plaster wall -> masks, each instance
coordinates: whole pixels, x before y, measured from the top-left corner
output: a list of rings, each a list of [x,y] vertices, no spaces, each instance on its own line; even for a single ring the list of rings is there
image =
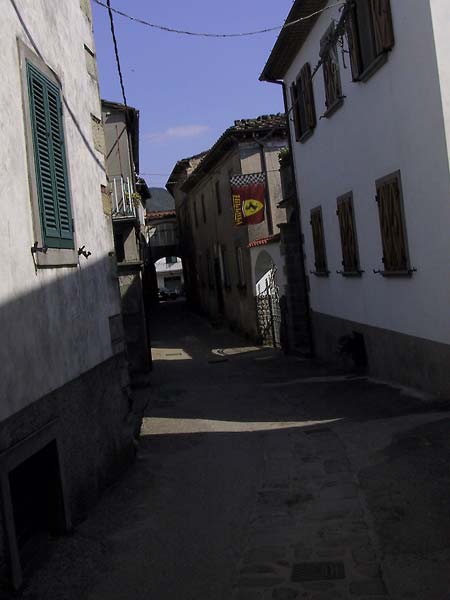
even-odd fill
[[[344,103],[330,118],[318,119],[325,111],[325,95],[322,69],[317,73],[313,83],[318,123],[313,135],[303,144],[292,139],[294,158],[304,232],[307,271],[314,271],[314,254],[310,224],[310,208],[322,206],[329,276],[320,278],[310,275],[312,309],[323,314],[439,342],[450,343],[450,282],[448,260],[450,253],[450,189],[447,133],[449,124],[448,11],[448,3],[440,0],[427,0],[391,0],[395,39],[395,45],[385,64],[365,83],[353,83],[347,59],[345,68],[339,54]],[[377,205],[375,201],[375,180],[397,170],[401,170],[406,225],[411,263],[418,271],[410,278],[385,278],[373,273],[373,269],[381,269],[382,250]],[[341,268],[342,256],[336,206],[336,197],[352,190],[361,264],[364,273],[361,278],[345,278],[335,273]],[[301,50],[286,73],[285,82],[288,89],[306,61],[314,68],[319,58],[320,39],[333,18],[339,20],[339,12],[336,6],[321,15]],[[435,37],[438,44],[438,63],[436,59]],[[290,122],[291,136],[294,128]]]
[[[129,177],[130,181],[134,183],[134,169],[131,164],[129,139],[126,130],[125,113],[111,108],[106,105],[102,105],[102,118],[104,126],[105,136],[105,143],[107,150],[106,163],[107,173],[110,178],[123,176],[125,179]]]
[[[220,260],[220,245],[225,246],[230,284],[227,288],[222,286],[225,309],[225,319],[251,334],[256,334],[256,323],[254,313],[253,296],[250,289],[252,277],[249,251],[248,247],[249,235],[247,227],[235,227],[231,201],[230,176],[241,173],[241,157],[237,147],[225,155],[212,171],[205,175],[188,195],[188,205],[191,213],[190,221],[195,242],[197,282],[201,307],[214,318],[220,316],[215,281],[209,282],[206,258],[209,251],[212,266],[215,260]],[[248,285],[242,288],[238,287],[238,271],[235,247],[242,247],[244,278]],[[219,182],[221,198],[222,213],[218,213],[215,182]],[[257,167],[249,160],[247,164],[250,173],[259,170],[259,161]],[[206,218],[206,224],[203,219],[201,199],[204,195]],[[197,228],[194,213],[194,201],[197,207],[198,223]]]
[[[0,416],[2,420],[110,358],[112,353],[108,318],[120,312],[117,282],[113,277],[113,265],[107,253],[114,250],[110,218],[103,211],[100,185],[106,185],[103,154],[94,149],[90,114],[101,117],[101,112],[97,81],[90,76],[87,70],[84,44],[95,52],[91,23],[77,0],[50,3],[45,0],[8,0],[4,3],[0,29],[2,41],[0,103],[2,107],[0,158],[0,187],[2,191],[2,215],[0,227],[0,329],[3,338],[0,347]],[[88,261],[82,256],[74,267],[36,269],[30,249],[36,239],[31,210],[29,177],[35,177],[28,169],[24,111],[29,109],[22,102],[21,66],[19,62],[18,39],[55,71],[62,84],[64,102],[63,111],[72,206],[77,246],[83,246],[92,253]]]
[[[268,193],[270,200],[270,208],[272,216],[273,233],[279,233],[278,224],[286,222],[286,214],[284,209],[278,208],[277,204],[282,200],[282,194],[278,155],[281,149],[287,145],[286,139],[274,139],[264,142],[264,151],[267,173],[267,179]],[[243,174],[259,172],[263,170],[260,147],[253,142],[240,144],[241,169]],[[251,241],[263,238],[269,235],[267,213],[267,208],[264,222],[257,225],[253,225],[249,227],[249,240]]]

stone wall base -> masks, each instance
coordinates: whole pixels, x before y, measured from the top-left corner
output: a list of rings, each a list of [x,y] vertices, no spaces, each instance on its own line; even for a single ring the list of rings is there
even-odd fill
[[[0,562],[4,576],[11,577],[11,530],[11,507],[7,507],[11,469],[28,457],[34,456],[42,446],[42,431],[46,432],[46,443],[52,438],[52,442],[57,448],[59,468],[63,485],[64,504],[70,517],[65,521],[72,524],[82,520],[98,499],[100,493],[118,477],[134,459],[141,417],[134,408],[128,385],[127,367],[123,354],[118,354],[60,388],[40,399],[0,424],[0,474],[2,482],[0,544]],[[30,495],[39,491],[30,489]]]
[[[363,336],[367,359],[367,372],[372,376],[429,392],[443,398],[450,398],[450,345],[440,343],[380,328],[362,324],[342,319],[316,312],[312,312],[313,332],[316,352],[317,356],[329,360],[343,362],[349,364],[349,359],[339,353],[341,339],[346,336],[353,338],[355,333]]]

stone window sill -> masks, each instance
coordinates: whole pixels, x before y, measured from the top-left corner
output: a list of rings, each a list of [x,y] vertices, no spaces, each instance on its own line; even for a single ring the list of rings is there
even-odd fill
[[[344,104],[344,100],[345,96],[341,96],[338,98],[328,107],[323,115],[324,118],[329,118]]]
[[[326,270],[324,271],[311,271],[309,272],[317,277],[329,277],[330,273],[330,271]]]
[[[381,270],[373,269],[373,274],[378,274],[384,277],[399,277],[408,278],[412,277],[413,273],[417,271],[417,269],[415,268],[409,268],[411,269],[399,270]]]
[[[300,143],[304,143],[312,136],[314,132],[314,128],[311,128],[306,131],[299,137],[297,141]]]
[[[362,277],[362,274],[365,272],[362,270],[351,271],[347,271],[343,270],[345,271],[336,271],[336,273],[341,275],[341,276],[349,278],[354,277],[352,278],[358,277]]]
[[[78,255],[76,249],[66,249],[48,248],[46,252],[37,252],[33,253],[35,264],[37,268],[60,268],[64,267],[69,268],[78,267]]]
[[[387,52],[383,52],[383,53],[376,57],[361,73],[356,81],[365,83],[387,62],[388,54]]]

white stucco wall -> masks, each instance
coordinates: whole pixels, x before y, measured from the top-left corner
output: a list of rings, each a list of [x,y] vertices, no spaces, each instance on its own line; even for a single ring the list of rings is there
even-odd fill
[[[107,253],[114,249],[110,219],[103,211],[100,186],[106,183],[103,155],[93,148],[91,114],[101,117],[97,82],[87,72],[84,44],[95,51],[90,21],[81,9],[79,0],[62,0],[58,2],[43,0],[7,0],[3,4],[0,34],[2,40],[0,102],[2,113],[0,124],[0,186],[2,198],[2,215],[0,221],[0,399],[1,420],[112,356],[108,317],[120,312],[117,282],[112,275],[112,263]],[[32,220],[20,67],[17,38],[37,53],[62,81],[65,104],[63,112],[76,243],[92,253],[89,259],[79,258],[78,266],[35,270],[30,249],[36,239]]]
[[[450,343],[450,279],[449,275],[450,237],[450,188],[447,133],[450,123],[448,55],[450,51],[448,0],[431,0],[439,58],[437,62],[429,0],[391,0],[395,37],[395,45],[386,63],[365,83],[353,83],[347,57],[345,70],[340,56],[344,105],[328,119],[318,119],[325,110],[325,95],[322,70],[318,72],[313,82],[318,123],[313,135],[303,144],[293,141],[295,166],[304,227],[307,272],[314,270],[314,255],[310,224],[310,209],[322,205],[328,267],[331,272],[327,279],[310,275],[312,309],[318,312],[445,343]],[[412,278],[384,278],[373,273],[373,269],[382,269],[382,252],[377,205],[375,201],[375,180],[397,170],[401,172],[407,233],[411,263],[417,269]],[[335,272],[341,268],[342,256],[336,206],[336,197],[352,190],[353,194],[361,267],[365,272],[361,278],[343,278]],[[307,60],[314,69],[319,57],[320,39],[333,18],[339,19],[338,8],[333,8],[321,15],[303,47],[286,74],[285,81],[288,88]],[[440,89],[439,73],[445,89]],[[446,106],[443,119],[442,97]]]

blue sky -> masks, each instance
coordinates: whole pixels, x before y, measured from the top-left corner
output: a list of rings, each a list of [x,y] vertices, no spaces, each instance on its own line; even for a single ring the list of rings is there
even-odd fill
[[[277,31],[247,38],[213,39],[188,37],[154,30],[115,15],[115,24],[128,103],[140,110],[140,170],[150,186],[164,186],[167,178],[177,160],[209,148],[224,130],[237,119],[284,111],[280,86],[259,82],[258,78],[277,36]],[[222,33],[254,30],[283,24],[293,0],[229,0],[222,2],[207,0],[157,0],[153,2],[142,0],[112,0],[112,6],[127,13],[152,22],[177,28]],[[121,102],[121,94],[115,63],[107,10],[93,3],[94,29],[102,98]]]

